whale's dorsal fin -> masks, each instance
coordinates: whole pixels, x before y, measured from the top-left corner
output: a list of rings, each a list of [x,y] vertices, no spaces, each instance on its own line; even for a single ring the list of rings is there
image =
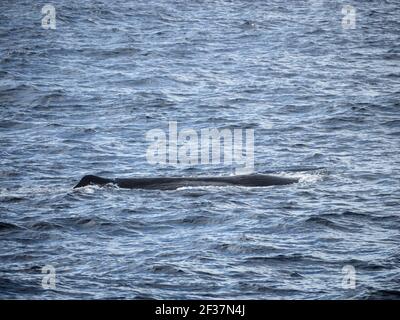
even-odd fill
[[[102,185],[113,182],[113,180],[109,179],[102,178],[94,175],[85,175],[73,189],[78,188],[93,184],[98,185]]]

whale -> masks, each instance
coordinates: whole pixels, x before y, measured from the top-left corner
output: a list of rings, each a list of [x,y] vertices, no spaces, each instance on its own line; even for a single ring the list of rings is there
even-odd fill
[[[114,184],[121,188],[134,189],[149,189],[172,190],[184,187],[220,186],[233,186],[256,187],[262,187],[276,185],[286,185],[295,183],[299,181],[299,179],[263,174],[252,174],[250,175],[198,177],[158,177],[136,178],[117,178],[113,179],[105,178],[93,175],[85,175],[74,187],[74,189],[84,187],[90,185],[94,185],[103,186],[107,184]]]

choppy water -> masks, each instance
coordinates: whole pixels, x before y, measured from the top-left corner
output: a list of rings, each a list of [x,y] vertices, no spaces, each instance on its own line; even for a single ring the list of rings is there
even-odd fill
[[[356,9],[356,28],[348,31],[341,27],[343,1],[151,1],[55,1],[57,30],[46,30],[41,27],[43,1],[1,1],[0,8],[0,108],[0,298],[194,298],[295,299],[400,298],[400,251],[399,180],[400,114],[399,107],[400,13],[398,1],[358,1],[353,3]],[[113,187],[88,187],[73,192],[72,187],[84,174],[96,174],[108,177],[232,174],[232,166],[199,165],[181,168],[150,165],[146,159],[146,131],[156,128],[166,129],[170,120],[177,121],[179,128],[253,128],[255,132],[256,171],[300,176],[303,182],[288,186],[259,188],[221,187],[185,188],[174,191],[123,190]],[[53,265],[56,272],[56,290],[45,290],[42,286],[42,266]],[[342,286],[344,265],[355,267],[356,289],[347,289]],[[316,171],[281,172],[302,167],[324,167]]]

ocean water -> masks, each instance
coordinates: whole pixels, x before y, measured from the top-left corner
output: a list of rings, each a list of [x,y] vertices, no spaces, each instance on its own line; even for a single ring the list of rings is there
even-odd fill
[[[398,299],[400,295],[400,157],[400,6],[397,0],[353,1],[356,21],[353,29],[344,29],[342,9],[346,1],[143,0],[127,1],[52,1],[56,11],[56,29],[43,29],[41,9],[47,1],[16,1],[0,2],[0,299],[370,299]],[[156,128],[167,130],[169,121],[176,121],[179,128],[252,128],[255,135],[255,171],[300,177],[300,182],[292,185],[255,188],[233,187],[191,187],[170,191],[120,189],[114,186],[71,189],[85,173],[113,177],[229,175],[234,173],[234,165],[195,165],[187,166],[155,165],[148,162],[146,132]],[[55,287],[48,278],[54,274]]]

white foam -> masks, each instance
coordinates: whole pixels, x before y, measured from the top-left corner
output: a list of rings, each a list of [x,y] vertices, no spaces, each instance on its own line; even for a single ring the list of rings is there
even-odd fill
[[[37,186],[31,187],[27,186],[23,186],[18,188],[12,189],[0,189],[0,197],[29,197],[34,196],[47,195],[52,194],[52,195],[60,193],[60,194],[65,193],[71,190],[71,189],[66,187],[60,188],[56,188],[48,186]]]
[[[294,178],[299,179],[299,183],[302,184],[312,184],[321,181],[324,177],[324,173],[320,171],[315,171],[317,172],[283,172],[282,171],[281,176],[289,178]]]

